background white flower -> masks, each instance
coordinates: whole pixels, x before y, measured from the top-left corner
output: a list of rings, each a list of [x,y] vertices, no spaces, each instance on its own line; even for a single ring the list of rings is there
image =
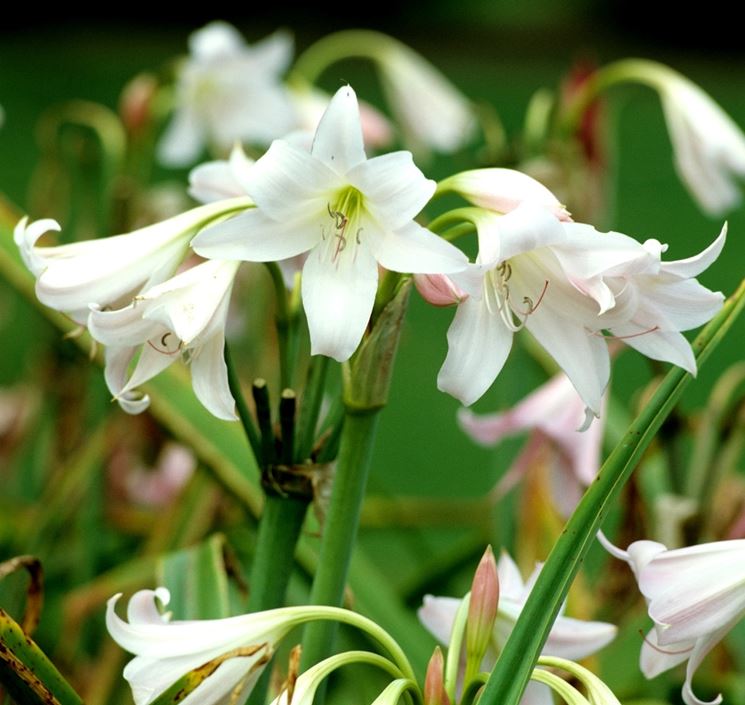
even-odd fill
[[[158,158],[167,165],[184,166],[194,162],[206,146],[212,145],[226,153],[237,140],[264,145],[292,130],[297,125],[292,103],[281,79],[290,62],[292,54],[292,39],[286,32],[278,32],[251,46],[247,45],[237,30],[226,22],[213,22],[191,35],[189,40],[190,56],[181,68],[176,89],[176,111],[158,146]]]

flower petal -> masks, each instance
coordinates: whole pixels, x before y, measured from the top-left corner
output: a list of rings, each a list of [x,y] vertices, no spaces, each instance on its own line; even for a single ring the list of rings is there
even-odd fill
[[[452,630],[462,599],[447,597],[437,597],[430,595],[424,595],[423,604],[417,612],[419,620],[435,637],[441,643],[447,645],[450,641]]]
[[[204,229],[192,241],[191,246],[197,254],[210,259],[239,260],[261,262],[275,261],[293,257],[307,251],[316,245],[322,236],[318,220],[312,212],[303,219],[287,222],[276,221],[268,217],[259,209],[252,209]]]
[[[560,616],[556,620],[545,643],[542,653],[546,655],[555,656],[573,660],[583,659],[604,647],[615,638],[617,631],[617,626],[607,623],[594,621],[586,621]]]
[[[719,256],[722,250],[726,240],[727,228],[727,223],[725,223],[722,228],[718,237],[707,248],[697,255],[685,259],[668,262],[663,263],[661,268],[664,272],[683,279],[688,278],[696,277],[711,265]]]
[[[438,375],[437,385],[440,390],[448,393],[460,400],[464,405],[470,405],[483,395],[495,380],[505,362],[511,348],[513,334],[505,325],[499,315],[490,313],[484,301],[469,298],[459,305],[454,319],[447,333],[448,345],[448,354]]]
[[[176,111],[171,121],[168,125],[157,146],[157,160],[165,166],[176,167],[183,167],[191,164],[198,159],[203,150],[206,136],[198,116],[189,107],[182,107]]]
[[[431,198],[436,188],[435,182],[426,178],[414,163],[410,152],[401,151],[372,158],[360,163],[348,172],[346,176],[350,183],[365,195],[365,204],[376,218],[395,231],[408,223],[421,211]]]
[[[364,148],[358,103],[354,90],[349,85],[341,87],[332,98],[318,125],[311,150],[312,155],[338,174],[343,175],[353,167],[366,159]]]
[[[219,329],[199,346],[192,355],[190,363],[193,389],[200,402],[216,417],[227,420],[236,420],[235,401],[230,390],[228,380],[228,372],[224,357],[225,340],[223,332],[224,327]],[[224,308],[227,309],[228,299],[225,299]]]
[[[342,363],[353,354],[360,342],[369,321],[377,289],[378,275],[377,264],[369,248],[364,245],[351,244],[341,252],[334,242],[334,238],[329,237],[311,251],[303,268],[302,283],[302,299],[308,322],[311,341],[311,354],[324,354]]]
[[[466,255],[451,244],[425,228],[412,221],[395,231],[377,228],[375,223],[367,221],[360,236],[369,246],[379,264],[389,270],[408,273],[447,274],[464,270],[468,262]]]
[[[647,679],[651,679],[685,661],[691,656],[695,643],[694,641],[690,641],[675,643],[664,646],[660,646],[658,642],[655,628],[649,631],[644,639],[640,655],[640,670]]]

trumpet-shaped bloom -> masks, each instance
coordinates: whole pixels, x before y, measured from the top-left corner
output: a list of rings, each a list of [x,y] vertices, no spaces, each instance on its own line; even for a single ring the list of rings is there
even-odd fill
[[[659,89],[665,116],[674,150],[675,165],[681,179],[704,211],[714,215],[729,211],[741,202],[741,194],[736,179],[745,177],[745,135],[739,127],[706,92],[683,76],[664,67],[660,72]]]
[[[208,410],[219,418],[235,420],[234,401],[229,389],[226,364],[224,360],[225,324],[233,282],[239,263],[232,261],[211,260],[193,267],[138,295],[130,305],[118,310],[92,310],[89,323],[91,336],[107,346],[105,377],[110,390],[125,411],[135,414],[143,411],[149,403],[148,397],[139,392],[138,387],[167,367],[181,355],[190,363],[194,392]],[[129,376],[129,366],[139,350],[139,357],[133,372]]]
[[[438,184],[438,192],[454,191],[474,205],[497,212],[508,213],[524,203],[545,207],[562,221],[571,221],[570,214],[551,191],[537,180],[520,171],[504,168],[485,168],[461,172],[445,179]]]
[[[602,544],[616,557],[626,561],[632,569],[648,605],[649,615],[655,623],[642,648],[640,663],[642,671],[647,678],[651,678],[687,660],[686,678],[681,695],[686,705],[712,705],[696,697],[692,689],[692,680],[697,669],[707,654],[745,615],[745,540],[720,541],[668,551],[663,544],[651,541],[634,542],[623,552],[600,535]],[[710,703],[718,704],[722,699],[720,695]]]
[[[302,275],[302,298],[310,330],[312,354],[325,354],[343,362],[356,350],[368,323],[377,289],[378,265],[399,272],[447,273],[464,269],[467,259],[457,249],[413,221],[413,217],[424,207],[436,187],[413,163],[410,152],[399,152],[367,159],[364,152],[357,101],[354,91],[348,85],[337,92],[319,124],[310,153],[282,140],[276,140],[266,154],[251,168],[246,187],[257,208],[203,230],[193,241],[193,247],[201,256],[252,261],[268,261],[284,259],[308,252]]]
[[[186,254],[190,240],[196,232],[211,220],[252,205],[250,200],[244,197],[197,208],[167,220],[127,234],[52,247],[38,247],[35,242],[47,231],[60,231],[60,226],[53,220],[47,219],[29,223],[25,217],[15,227],[14,238],[25,264],[37,278],[36,293],[40,301],[51,308],[65,313],[82,325],[87,323],[91,304],[102,309],[126,305],[139,292],[162,282],[172,275]]]
[[[225,152],[237,141],[265,144],[293,129],[296,123],[293,108],[287,92],[281,81],[281,76],[289,65],[292,53],[292,40],[286,33],[279,32],[249,47],[235,28],[225,22],[213,22],[190,36],[190,56],[181,69],[176,90],[176,111],[158,146],[158,156],[163,163],[175,166],[188,165],[197,159],[206,145],[213,145]]]
[[[513,334],[525,326],[563,369],[587,406],[597,417],[609,376],[609,358],[603,331],[608,331],[647,356],[676,364],[695,373],[695,362],[690,346],[680,331],[691,329],[710,319],[721,306],[724,297],[701,286],[694,278],[717,257],[724,243],[726,228],[709,248],[692,258],[666,263],[660,260],[666,247],[651,239],[643,245],[622,233],[598,233],[590,225],[562,223],[546,210],[525,203],[503,217],[478,208],[468,210],[478,229],[479,254],[475,265],[452,279],[470,295],[460,304],[448,333],[449,352],[438,377],[438,387],[469,405],[481,396],[496,378],[510,351]]]
[[[538,564],[527,581],[523,580],[517,566],[508,554],[503,553],[498,563],[499,597],[497,616],[494,624],[490,646],[484,658],[483,670],[490,671],[515,625],[541,569]],[[617,630],[614,625],[602,622],[586,621],[566,617],[561,614],[554,623],[541,654],[575,660],[587,657],[604,647],[614,639]],[[457,613],[461,603],[460,599],[427,595],[418,613],[419,621],[442,643],[448,645]],[[523,705],[551,702],[546,689],[532,686],[526,691],[527,699],[523,699]]]
[[[553,483],[555,500],[563,513],[567,516],[577,503],[584,488],[592,482],[599,468],[603,428],[601,419],[587,418],[586,407],[566,375],[559,373],[508,411],[493,414],[477,415],[465,407],[458,412],[458,420],[461,427],[473,440],[482,445],[495,445],[505,438],[525,430],[530,430],[530,438],[509,471],[501,479],[497,490],[501,494],[509,490],[521,477],[540,454],[547,448],[557,475]],[[581,431],[589,419],[589,427]]]

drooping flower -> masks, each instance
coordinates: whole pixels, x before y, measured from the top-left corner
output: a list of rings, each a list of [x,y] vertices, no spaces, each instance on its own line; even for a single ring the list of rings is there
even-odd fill
[[[138,390],[139,386],[159,373],[182,355],[189,362],[195,394],[208,410],[217,417],[229,420],[235,419],[234,401],[228,385],[227,367],[224,360],[225,326],[231,289],[240,262],[232,261],[209,260],[191,268],[141,293],[126,307],[116,310],[92,310],[89,323],[91,335],[107,347],[105,378],[110,390],[125,411],[138,414],[148,406],[149,398]],[[133,372],[129,375],[130,364],[139,351],[139,357]]]
[[[712,215],[718,215],[734,208],[741,202],[741,194],[736,179],[745,177],[745,135],[740,128],[705,91],[682,75],[666,67],[658,66],[657,82],[665,116],[674,150],[675,165],[681,179],[703,210]]]
[[[220,619],[192,620],[171,620],[168,613],[162,614],[155,603],[157,598],[165,608],[170,600],[170,592],[162,587],[155,590],[141,590],[130,599],[126,622],[116,614],[115,607],[120,595],[116,595],[108,601],[106,623],[109,633],[120,646],[136,656],[125,666],[124,677],[130,684],[136,705],[148,705],[178,680],[194,669],[212,662],[217,668],[179,703],[186,705],[224,705],[235,702],[244,702],[272,655],[276,646],[292,628],[314,620],[333,620],[352,625],[364,631],[389,651],[391,659],[364,652],[355,652],[334,656],[306,672],[307,676],[295,684],[299,694],[304,693],[311,698],[320,679],[337,665],[354,660],[377,664],[394,674],[413,679],[413,670],[394,640],[376,624],[356,613],[338,608],[322,606],[302,606],[281,608]],[[278,705],[288,699],[286,694],[275,701]],[[223,657],[221,664],[213,663]]]
[[[745,540],[718,541],[669,551],[663,544],[652,541],[636,541],[623,551],[614,546],[599,533],[599,538],[608,551],[630,565],[647,602],[649,615],[655,623],[641,650],[640,667],[646,677],[651,678],[687,660],[686,677],[681,696],[687,705],[718,705],[722,700],[721,694],[709,703],[696,697],[692,689],[692,680],[698,667],[708,653],[745,615]]]
[[[142,228],[131,233],[52,247],[38,247],[36,241],[48,231],[60,231],[60,225],[53,220],[47,219],[29,223],[25,217],[15,227],[14,238],[26,266],[37,277],[36,294],[40,301],[49,307],[64,313],[80,324],[86,324],[92,304],[102,309],[127,305],[138,292],[162,282],[173,274],[187,252],[190,240],[196,232],[212,220],[251,206],[251,200],[246,197],[224,201],[194,209],[165,221]]]
[[[369,320],[377,288],[379,265],[397,272],[452,272],[465,268],[466,258],[457,249],[413,221],[432,195],[435,187],[413,163],[410,152],[399,152],[368,159],[364,153],[356,95],[348,85],[337,92],[318,126],[310,153],[282,140],[276,140],[266,154],[251,168],[246,187],[257,208],[204,230],[193,240],[193,247],[201,256],[252,261],[276,261],[308,252],[302,275],[302,298],[310,330],[312,353],[327,355],[341,361],[348,360],[359,344]]]
[[[697,326],[710,319],[721,306],[724,297],[701,286],[694,278],[717,257],[724,243],[726,228],[709,248],[691,258],[664,264],[660,259],[665,247],[653,239],[643,244],[621,233],[599,233],[590,225],[560,222],[546,210],[524,203],[506,216],[475,208],[460,210],[478,226],[479,256],[467,272],[452,277],[470,296],[460,304],[448,333],[449,352],[438,377],[438,387],[469,405],[481,396],[492,383],[508,357],[514,333],[525,326],[565,372],[589,409],[597,416],[609,376],[609,357],[603,330],[611,333],[652,359],[667,360],[695,373],[695,362],[690,346],[680,332]]]
[[[478,415],[465,408],[458,411],[458,424],[477,443],[487,446],[495,445],[505,438],[524,431],[530,431],[530,437],[511,467],[500,480],[497,491],[500,495],[509,490],[538,458],[550,460],[554,475],[552,485],[556,502],[563,513],[567,516],[577,503],[584,488],[592,482],[599,468],[603,429],[602,417],[588,419],[585,405],[566,375],[559,373],[509,410],[493,414]],[[590,426],[582,431],[588,420]]]
[[[237,140],[265,145],[293,129],[296,123],[293,107],[286,89],[280,81],[291,60],[292,40],[285,32],[278,32],[249,47],[235,28],[224,22],[213,22],[191,35],[189,40],[190,56],[181,69],[176,90],[176,111],[158,146],[158,156],[163,163],[174,166],[185,166],[195,161],[206,145],[213,145],[226,152]]]
[[[527,581],[524,582],[517,566],[508,554],[503,552],[497,566],[499,582],[499,602],[490,645],[484,658],[482,670],[490,671],[511,633],[542,567],[538,564]],[[542,651],[542,655],[559,657],[573,660],[585,658],[607,645],[615,636],[617,630],[614,625],[602,622],[586,621],[566,617],[560,613],[551,630]],[[452,629],[461,603],[461,599],[426,595],[423,606],[418,610],[418,616],[423,625],[442,643],[447,645],[450,641]],[[540,686],[530,685],[522,701],[524,705],[550,702],[548,691]]]

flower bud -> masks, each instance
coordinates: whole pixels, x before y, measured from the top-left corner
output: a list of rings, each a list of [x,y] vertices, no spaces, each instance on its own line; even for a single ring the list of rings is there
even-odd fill
[[[468,294],[458,287],[448,276],[441,274],[414,274],[414,280],[415,286],[422,297],[429,303],[438,307],[445,307],[458,304],[468,298]]]
[[[424,705],[449,705],[450,702],[444,686],[444,661],[441,649],[437,646],[429,662],[425,678],[424,689]]]
[[[491,639],[493,627],[496,617],[499,598],[499,583],[496,563],[490,545],[484,553],[475,573],[472,585],[466,632],[466,685],[470,676],[477,674]]]

